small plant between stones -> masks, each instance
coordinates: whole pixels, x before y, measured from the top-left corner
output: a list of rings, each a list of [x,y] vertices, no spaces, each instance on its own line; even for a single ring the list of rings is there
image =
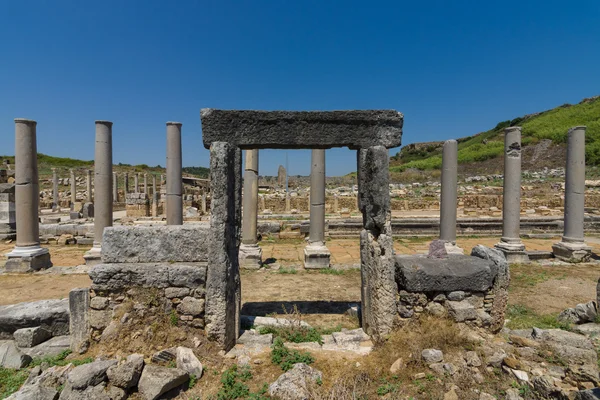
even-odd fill
[[[294,364],[303,363],[308,365],[313,363],[314,359],[310,353],[306,352],[300,352],[296,350],[291,350],[285,347],[283,340],[279,337],[275,339],[272,349],[271,356],[272,363],[280,366],[283,371],[287,371],[293,368]]]

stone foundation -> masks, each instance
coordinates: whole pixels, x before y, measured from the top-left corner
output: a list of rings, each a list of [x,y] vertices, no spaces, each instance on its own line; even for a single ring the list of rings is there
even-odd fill
[[[146,217],[150,216],[150,202],[147,193],[128,193],[126,196],[126,215],[129,217]]]

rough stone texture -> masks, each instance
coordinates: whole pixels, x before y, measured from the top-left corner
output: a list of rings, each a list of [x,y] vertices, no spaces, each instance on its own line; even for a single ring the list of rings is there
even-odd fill
[[[205,299],[197,299],[193,297],[185,297],[182,301],[177,307],[177,310],[182,314],[195,316],[199,316],[204,312],[205,308]]]
[[[450,316],[457,322],[463,322],[477,319],[478,316],[475,307],[469,302],[465,300],[459,302],[451,301],[446,302]]]
[[[438,259],[443,259],[448,257],[448,253],[446,249],[446,242],[445,240],[437,239],[438,240],[433,240],[430,244],[429,248],[428,255],[429,258]]]
[[[359,150],[357,154],[358,169],[359,207],[363,216],[363,229],[360,236],[361,272],[362,324],[364,331],[377,341],[381,340],[392,330],[396,314],[396,300],[398,288],[395,282],[394,271],[393,241],[391,227],[391,214],[389,192],[389,159],[387,150],[382,145]]]
[[[54,336],[65,335],[69,333],[69,307],[67,298],[60,300],[45,300],[0,306],[0,339],[12,339],[12,334],[18,329],[32,327],[42,327],[50,331]]]
[[[571,323],[576,324],[582,324],[588,322],[594,322],[598,314],[595,301],[591,301],[584,304],[579,304],[574,308],[569,308],[561,312],[557,318],[559,321]]]
[[[480,258],[458,255],[451,255],[446,259],[432,259],[418,255],[416,256],[396,256],[396,277],[399,288],[411,292],[443,292],[464,290],[469,291],[487,291],[492,285],[497,273],[497,269],[494,263]]]
[[[207,269],[205,264],[201,263],[178,263],[172,264],[150,263],[123,263],[119,264],[101,264],[94,267],[90,270],[89,274],[92,281],[92,289],[112,292],[124,290],[137,286],[152,288],[185,287],[191,289],[195,289],[203,285],[206,280]]]
[[[70,346],[70,335],[64,335],[62,336],[57,336],[50,339],[33,347],[29,348],[25,348],[21,349],[24,353],[34,358],[43,358],[49,356],[55,356],[67,350],[69,350]]]
[[[596,400],[600,399],[600,388],[592,388],[594,389],[582,390],[580,391],[575,394],[575,400]]]
[[[146,400],[154,400],[171,390],[185,383],[189,380],[189,376],[187,372],[177,368],[166,368],[150,364],[144,367],[138,386],[138,391],[143,395]]]
[[[87,388],[89,386],[95,386],[102,382],[106,379],[106,371],[112,366],[117,364],[117,360],[107,360],[103,361],[96,361],[88,364],[84,364],[76,367],[69,373],[67,379],[73,389],[80,390]]]
[[[226,142],[244,149],[283,148],[318,148],[347,147],[355,149],[377,146],[392,148],[401,145],[403,115],[395,110],[312,111],[265,111],[201,109],[202,134],[204,145],[208,150],[213,142]]]
[[[102,247],[102,263],[137,263],[160,262],[207,262],[208,246],[208,227],[196,224],[177,226],[119,226],[105,229]]]
[[[103,382],[95,386],[91,386],[81,390],[74,389],[68,381],[60,395],[60,400],[124,400],[127,396],[124,390],[115,386],[108,386]]]
[[[199,379],[202,375],[203,371],[203,366],[196,356],[194,354],[192,349],[184,347],[177,347],[176,352],[176,358],[177,368],[187,372],[190,376],[194,376]]]
[[[426,349],[424,350],[423,350],[421,355],[423,360],[427,363],[439,363],[439,362],[443,361],[443,352],[439,350],[435,349]]]
[[[31,362],[32,358],[24,353],[19,349],[14,341],[10,340],[6,340],[4,341],[0,341],[0,367],[15,369],[19,369],[25,367]]]
[[[17,392],[6,398],[6,400],[56,400],[59,396],[59,392],[55,388],[44,385],[40,382],[33,384],[29,385],[25,385]]]
[[[234,346],[240,330],[241,284],[239,270],[239,255],[241,212],[241,149],[223,142],[214,142],[210,148],[211,190],[211,215],[209,235],[208,265],[206,289],[206,332],[208,337],[214,340],[227,351]],[[204,136],[205,144],[208,137]]]
[[[316,385],[317,381],[322,380],[322,375],[321,371],[315,369],[303,363],[298,363],[290,370],[279,376],[277,380],[269,386],[269,396],[284,400],[304,400],[310,398],[310,394],[309,389],[311,385]]]
[[[107,372],[107,376],[111,384],[124,389],[128,389],[137,386],[139,380],[144,366],[144,358],[142,354],[133,354],[127,357],[126,361],[118,365],[114,365],[108,368]]]
[[[30,328],[25,328],[19,329],[14,332],[14,336],[17,346],[23,348],[28,348],[33,347],[51,338],[52,337],[52,333],[46,329],[41,327],[34,327]]]
[[[89,289],[87,288],[79,288],[77,289],[72,289],[69,293],[69,304],[70,316],[69,320],[70,326],[70,333],[71,341],[70,346],[72,351],[80,354],[86,351],[89,345],[89,324],[88,311],[90,302]]]

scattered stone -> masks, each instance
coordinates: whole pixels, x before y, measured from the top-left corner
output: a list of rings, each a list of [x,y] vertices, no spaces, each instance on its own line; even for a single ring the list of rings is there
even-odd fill
[[[164,362],[164,363],[175,360],[176,358],[176,349],[174,348],[171,348],[163,350],[157,352],[153,354],[152,359],[151,357],[152,362],[157,363]]]
[[[186,371],[190,376],[194,376],[197,378],[201,378],[203,371],[203,366],[196,356],[194,355],[193,350],[185,347],[176,347],[176,358],[177,368]]]
[[[493,396],[487,393],[483,392],[481,392],[479,398],[479,400],[495,400],[497,399]]]
[[[390,372],[393,374],[395,374],[399,372],[404,366],[403,360],[402,358],[398,358],[392,365],[390,368]]]
[[[26,367],[30,363],[32,359],[31,357],[21,351],[13,340],[5,340],[0,342],[0,367],[8,368],[13,369],[18,369]]]
[[[475,351],[468,351],[465,356],[465,362],[466,360],[468,366],[473,367],[480,367],[482,364],[481,360],[478,355]]]
[[[509,340],[514,344],[518,346],[525,347],[531,347],[536,348],[540,346],[540,344],[536,341],[532,339],[525,337],[514,335],[509,335]]]
[[[451,301],[455,301],[459,302],[465,299],[466,295],[464,291],[452,291],[454,292],[450,292],[447,296],[447,299]]]
[[[523,399],[520,395],[519,390],[515,388],[510,388],[506,390],[506,395],[505,400],[523,400]]]
[[[424,309],[430,314],[434,316],[440,317],[446,314],[446,310],[444,306],[434,301],[434,302],[427,303],[429,304]]]
[[[96,296],[90,299],[90,307],[93,309],[100,310],[104,310],[109,304],[109,299],[105,297],[97,296]]]
[[[331,334],[336,344],[340,347],[347,349],[355,349],[359,347],[361,342],[368,340],[370,340],[370,338],[361,328],[345,331],[341,332],[335,332]]]
[[[253,330],[245,330],[237,341],[238,344],[251,345],[251,346],[256,345],[265,345],[270,346],[273,342],[273,334],[260,334]]]
[[[443,361],[443,355],[442,351],[435,349],[426,349],[422,351],[422,358],[425,362],[429,364],[434,363],[438,363],[442,361]]]
[[[53,336],[66,335],[69,333],[69,306],[68,299],[60,300],[45,300],[0,306],[0,339],[12,339],[13,332],[20,328],[38,327],[42,327],[52,332]]]
[[[18,347],[25,348],[30,348],[39,344],[51,338],[53,334],[44,328],[40,327],[33,327],[31,328],[22,328],[15,331],[13,335],[14,335],[15,341]]]
[[[67,379],[73,389],[78,390],[82,390],[90,386],[95,386],[106,380],[106,371],[112,366],[117,364],[117,360],[107,360],[103,361],[102,360],[78,366],[73,369],[68,375]]]
[[[579,304],[574,308],[569,308],[561,312],[557,317],[558,321],[576,324],[581,324],[595,321],[598,314],[596,303],[593,301],[583,304]]]
[[[128,389],[136,386],[140,378],[144,364],[144,359],[142,354],[133,354],[127,357],[126,361],[118,365],[114,365],[108,368],[107,372],[107,376],[111,384],[124,389]]]
[[[42,358],[50,356],[55,356],[65,351],[70,349],[71,339],[69,335],[60,336],[54,337],[48,340],[33,347],[29,348],[22,348],[21,350],[26,354],[33,358]]]
[[[189,376],[187,372],[177,368],[166,368],[150,364],[145,366],[138,384],[138,392],[142,394],[146,400],[154,400],[173,389],[182,385],[189,380]]]
[[[596,400],[600,399],[600,388],[595,388],[591,389],[585,390],[580,391],[575,394],[575,400]]]
[[[446,248],[446,243],[444,240],[436,239],[431,242],[429,248],[428,254],[428,258],[439,259],[443,259],[448,257],[448,254]]]
[[[322,373],[319,371],[303,363],[298,363],[290,370],[281,375],[276,381],[269,386],[269,395],[284,400],[301,400],[308,399],[310,395],[309,389],[310,385],[315,384],[322,379]]]
[[[39,382],[27,385],[23,385],[20,390],[10,396],[5,399],[7,400],[56,400],[59,396],[59,392],[54,388],[43,384]]]

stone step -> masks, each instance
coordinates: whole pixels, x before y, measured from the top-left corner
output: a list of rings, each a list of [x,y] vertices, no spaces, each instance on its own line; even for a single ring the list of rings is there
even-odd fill
[[[528,251],[526,252],[530,260],[538,260],[554,258],[553,252],[549,251],[539,250],[541,251]]]

